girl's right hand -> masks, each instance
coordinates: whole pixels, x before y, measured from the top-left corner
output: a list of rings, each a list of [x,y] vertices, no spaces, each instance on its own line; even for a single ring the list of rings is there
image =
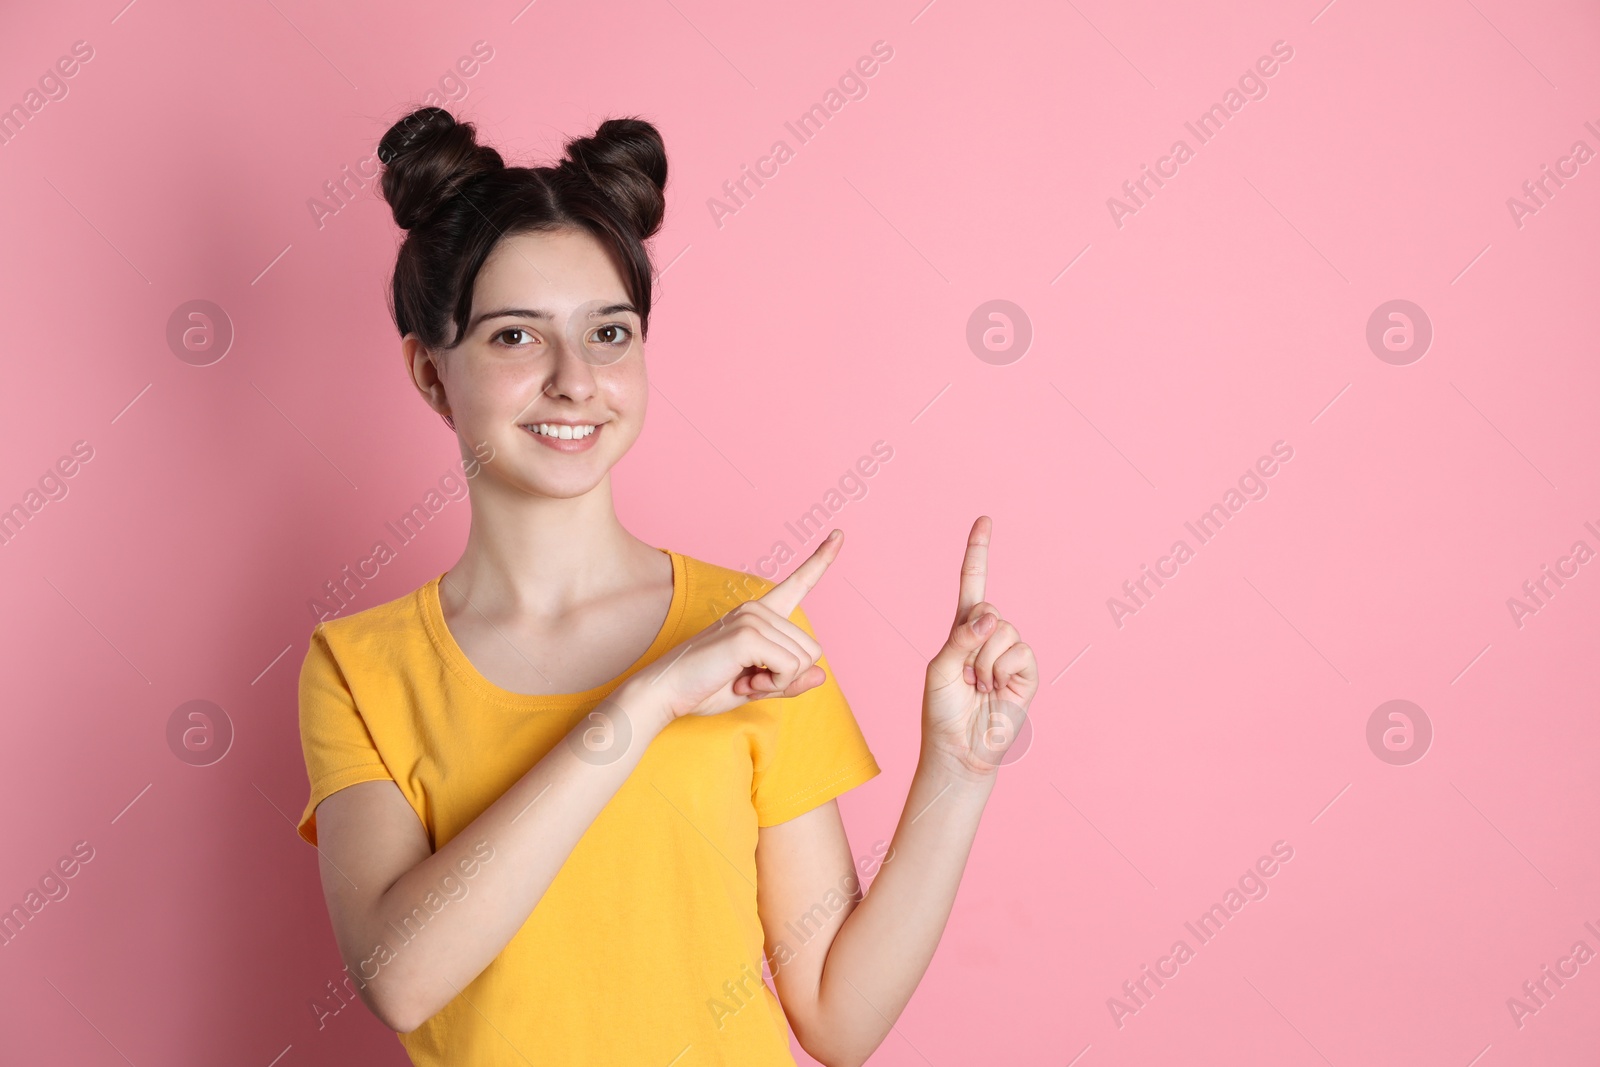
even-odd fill
[[[835,529],[809,558],[763,596],[743,603],[689,640],[668,651],[628,681],[629,696],[623,706],[638,700],[661,712],[667,722],[688,714],[714,715],[759,699],[796,696],[824,682],[827,673],[815,662],[823,655],[819,643],[788,619],[834,560],[842,544],[843,532]]]

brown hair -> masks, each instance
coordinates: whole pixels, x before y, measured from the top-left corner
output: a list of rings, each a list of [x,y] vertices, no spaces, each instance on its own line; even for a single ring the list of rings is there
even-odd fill
[[[658,231],[663,216],[667,163],[661,136],[652,124],[634,117],[604,120],[592,136],[567,140],[564,158],[553,166],[507,167],[496,149],[477,143],[475,126],[436,106],[413,110],[387,131],[377,149],[384,168],[380,187],[398,225],[408,232],[399,249],[390,292],[390,313],[402,337],[414,331],[431,350],[451,349],[461,342],[470,314],[475,277],[501,237],[571,228],[588,232],[607,249],[640,316],[642,334],[647,336],[653,271],[644,242]]]

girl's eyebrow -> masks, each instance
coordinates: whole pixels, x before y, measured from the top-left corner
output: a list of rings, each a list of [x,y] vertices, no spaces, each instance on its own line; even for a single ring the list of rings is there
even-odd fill
[[[487,320],[503,317],[513,317],[553,321],[554,317],[551,312],[541,309],[511,308],[502,308],[481,313],[469,323],[468,332],[471,332]],[[589,318],[603,317],[623,312],[629,312],[638,315],[637,308],[630,303],[624,302],[605,306],[590,312]]]

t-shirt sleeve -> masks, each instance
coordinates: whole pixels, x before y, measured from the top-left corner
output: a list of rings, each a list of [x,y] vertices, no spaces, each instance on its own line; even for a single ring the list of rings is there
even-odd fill
[[[759,827],[788,821],[873,778],[881,772],[824,654],[818,662],[828,674],[824,683],[796,697],[774,699],[779,722],[775,746],[753,775],[752,797]],[[797,608],[789,619],[814,638],[815,634],[802,608]]]
[[[315,813],[318,803],[336,791],[361,782],[393,778],[378,751],[325,634],[321,622],[314,628],[299,679],[299,727],[311,793],[298,825],[299,836],[313,845],[317,844]]]

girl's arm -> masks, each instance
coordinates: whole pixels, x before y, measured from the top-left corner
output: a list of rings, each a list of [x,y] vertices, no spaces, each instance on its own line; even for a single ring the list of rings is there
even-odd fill
[[[655,736],[679,714],[717,714],[756,699],[795,696],[821,683],[820,646],[787,618],[837,554],[839,538],[831,535],[811,558],[759,600],[746,602],[630,678],[482,813],[436,852],[430,852],[426,831],[394,781],[375,781],[350,786],[327,797],[316,807],[321,878],[337,942],[365,1003],[388,1026],[403,1033],[414,1029],[444,1007],[496,957],[525,922],[586,830],[630,774]]]
[[[373,781],[350,786],[327,797],[316,807],[321,879],[338,946],[364,1002],[391,1030],[413,1031],[451,1000],[496,957],[526,920],[581,837],[633,769],[664,721],[631,716],[632,743],[618,744],[613,762],[596,764],[578,759],[587,732],[605,727],[592,716],[583,720],[506,792],[439,850],[431,854],[426,830],[394,781]],[[430,892],[451,902],[433,914],[425,904]],[[618,707],[601,706],[596,713],[622,719]],[[630,707],[624,685],[615,693],[619,707]]]
[[[949,639],[928,667],[923,704],[923,739],[920,758],[899,823],[881,869],[865,898],[831,906],[856,874],[836,805],[831,802],[797,818],[762,830],[757,849],[758,902],[767,940],[768,961],[786,1014],[803,1049],[829,1067],[854,1067],[864,1062],[890,1032],[929,965],[948,918],[1000,762],[1016,735],[1037,686],[1037,667],[1031,650],[983,597],[990,522],[980,516],[971,533],[963,566],[958,609]]]

